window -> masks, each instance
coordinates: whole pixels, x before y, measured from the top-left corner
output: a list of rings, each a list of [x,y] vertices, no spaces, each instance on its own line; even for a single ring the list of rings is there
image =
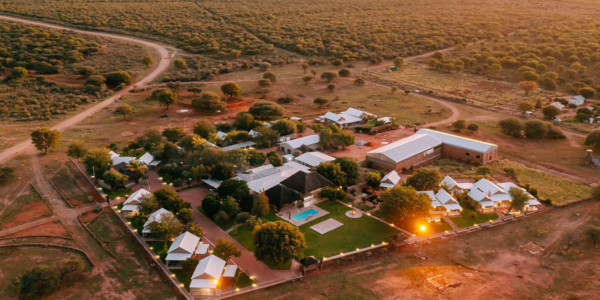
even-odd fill
[[[479,159],[480,159],[480,155],[476,155],[476,158]]]
[[[466,156],[470,156],[470,152],[469,154],[467,151]]]

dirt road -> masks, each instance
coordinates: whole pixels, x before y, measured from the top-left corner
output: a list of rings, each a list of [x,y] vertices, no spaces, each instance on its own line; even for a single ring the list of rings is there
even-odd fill
[[[58,30],[66,30],[82,34],[115,39],[127,42],[134,43],[154,49],[160,54],[161,58],[153,71],[130,86],[114,94],[114,95],[99,103],[90,107],[84,111],[65,120],[51,128],[61,131],[75,125],[90,116],[108,106],[118,99],[132,90],[134,86],[140,87],[145,86],[154,80],[169,67],[172,57],[166,47],[157,43],[130,37],[113,34],[82,30],[36,21],[0,15],[0,20],[12,21],[37,26]],[[0,163],[3,163],[17,155],[32,146],[31,140],[27,140],[14,145],[0,153]]]

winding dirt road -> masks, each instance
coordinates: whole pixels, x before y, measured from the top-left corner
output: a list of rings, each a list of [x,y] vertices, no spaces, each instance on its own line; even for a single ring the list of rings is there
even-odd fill
[[[137,44],[151,48],[158,52],[161,58],[153,71],[133,84],[118,92],[101,102],[90,107],[84,111],[77,114],[67,119],[52,127],[54,130],[62,131],[77,124],[88,117],[93,115],[104,108],[108,106],[118,99],[132,90],[134,86],[138,87],[142,87],[147,85],[154,80],[169,67],[172,57],[169,53],[167,47],[157,43],[131,37],[114,34],[75,29],[63,26],[9,16],[0,15],[0,20],[12,21],[37,26],[58,30],[65,30],[81,34],[90,35],[114,39]],[[18,154],[23,152],[32,146],[31,140],[27,140],[14,145],[0,153],[0,163],[4,163]]]

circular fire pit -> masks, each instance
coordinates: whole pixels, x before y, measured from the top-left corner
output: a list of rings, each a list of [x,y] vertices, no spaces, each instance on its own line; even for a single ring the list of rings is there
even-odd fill
[[[350,218],[356,219],[362,217],[364,212],[354,209],[351,210],[346,212],[345,215]]]

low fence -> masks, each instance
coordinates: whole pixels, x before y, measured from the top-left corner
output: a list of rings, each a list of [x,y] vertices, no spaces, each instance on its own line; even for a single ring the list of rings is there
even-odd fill
[[[58,188],[51,180],[51,179],[46,180],[49,182],[49,183],[58,194],[61,198],[70,208],[74,208],[73,206],[64,195]]]
[[[24,243],[24,244],[2,245],[0,245],[0,248],[9,248],[30,247],[52,248],[56,248],[64,250],[65,249],[75,252],[76,252],[83,256],[89,263],[92,267],[93,269],[96,265],[95,264],[87,254],[83,251],[77,248],[75,248],[67,246],[48,244],[38,243]]]

